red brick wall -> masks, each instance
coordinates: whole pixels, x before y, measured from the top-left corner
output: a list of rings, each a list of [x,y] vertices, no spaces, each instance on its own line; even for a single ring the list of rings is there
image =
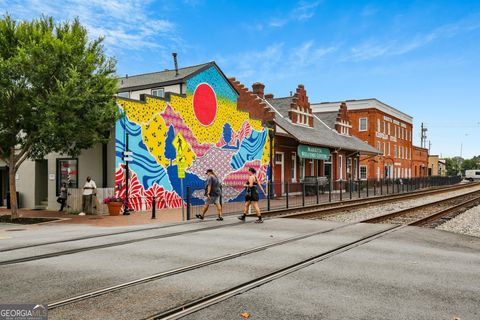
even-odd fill
[[[367,175],[369,179],[377,178],[377,169],[381,178],[385,178],[385,165],[390,166],[396,172],[390,172],[390,177],[408,177],[412,162],[411,157],[413,155],[411,138],[413,138],[412,125],[374,108],[359,110],[348,110],[352,127],[352,134],[378,149],[378,144],[380,141],[380,151],[386,155],[372,157],[362,156],[361,165],[367,166]],[[367,131],[359,131],[359,122],[361,118],[367,118]],[[397,125],[394,121],[406,124],[402,131],[402,125]],[[385,117],[391,118],[391,121],[386,120]],[[388,132],[388,126],[390,126],[390,135]],[[380,128],[378,128],[378,121],[380,121]],[[389,145],[390,143],[390,153],[388,153]],[[381,137],[377,136],[378,131]],[[412,170],[411,175],[415,175]]]
[[[428,166],[428,149],[419,147],[417,146],[413,146],[412,159],[412,176],[418,177],[427,176],[428,174],[427,170]]]

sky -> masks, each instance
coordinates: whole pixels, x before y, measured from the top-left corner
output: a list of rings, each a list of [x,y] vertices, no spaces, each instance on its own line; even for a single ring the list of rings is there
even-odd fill
[[[106,53],[116,58],[118,74],[123,76],[174,68],[171,52],[177,52],[180,67],[215,61],[227,76],[233,76],[249,87],[253,82],[260,81],[266,85],[265,91],[278,97],[286,96],[300,84],[304,84],[311,103],[352,99],[375,98],[406,113],[414,118],[414,143],[420,146],[420,126],[422,122],[428,128],[427,139],[431,144],[431,153],[447,157],[462,155],[465,159],[480,154],[480,1],[361,1],[249,1],[212,1],[192,0],[160,1],[125,0],[49,0],[0,0],[0,12],[9,14],[16,19],[30,20],[43,15],[52,16],[58,21],[68,21],[77,17],[88,29],[92,39],[103,35]]]

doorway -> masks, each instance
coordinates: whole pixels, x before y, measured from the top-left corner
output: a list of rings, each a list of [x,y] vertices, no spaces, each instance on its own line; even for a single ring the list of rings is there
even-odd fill
[[[274,191],[275,189],[275,194],[280,195],[284,193],[284,187],[285,189],[284,182],[285,184],[284,175],[284,152],[275,152],[275,156],[274,160],[275,164],[274,177],[275,186]]]
[[[9,172],[7,167],[0,167],[0,206],[6,206],[6,196],[9,189]]]
[[[38,209],[45,210],[48,205],[48,160],[36,160],[35,163],[35,208]]]

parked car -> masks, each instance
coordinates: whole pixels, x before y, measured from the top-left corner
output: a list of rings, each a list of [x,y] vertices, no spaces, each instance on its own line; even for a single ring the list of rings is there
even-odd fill
[[[476,180],[480,180],[480,170],[478,169],[474,170],[466,170],[465,173],[465,179],[472,181]]]

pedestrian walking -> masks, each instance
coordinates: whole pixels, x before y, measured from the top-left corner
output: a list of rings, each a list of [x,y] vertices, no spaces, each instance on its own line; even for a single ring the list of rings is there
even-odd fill
[[[82,201],[82,212],[78,215],[84,215],[87,213],[93,214],[93,208],[94,196],[96,195],[96,191],[97,187],[95,183],[91,178],[89,175],[86,179],[86,182],[83,188]]]
[[[215,204],[217,211],[217,221],[223,221],[222,212],[222,207],[220,203],[221,191],[221,186],[217,176],[215,174],[211,168],[206,171],[207,177],[205,188],[205,198],[206,196],[205,204],[202,211],[202,214],[198,214],[195,216],[199,219],[203,220],[205,215],[209,208],[211,204]]]
[[[65,182],[63,182],[60,190],[60,194],[58,198],[57,197],[57,201],[61,206],[59,210],[60,212],[63,211],[64,208],[66,204],[68,191],[67,188],[67,186]]]
[[[245,195],[245,202],[244,213],[238,219],[245,221],[250,205],[252,205],[256,211],[257,219],[254,223],[263,223],[260,209],[258,203],[259,199],[259,195],[257,187],[261,190],[264,195],[265,191],[259,182],[256,174],[256,170],[253,168],[249,168],[249,176],[247,181],[245,185],[246,190]]]

